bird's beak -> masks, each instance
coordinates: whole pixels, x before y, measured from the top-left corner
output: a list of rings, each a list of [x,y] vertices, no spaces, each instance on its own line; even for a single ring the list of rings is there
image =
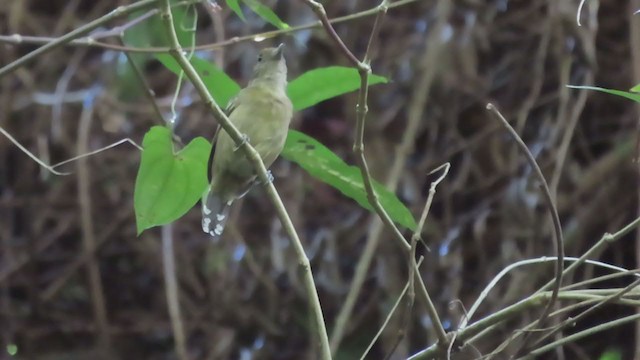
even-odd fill
[[[276,57],[281,58],[283,54],[284,48],[285,47],[284,43],[282,43],[278,45],[276,49],[276,54],[275,52]]]

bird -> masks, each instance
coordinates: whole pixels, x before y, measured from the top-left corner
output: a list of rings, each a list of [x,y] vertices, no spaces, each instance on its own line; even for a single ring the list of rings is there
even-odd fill
[[[287,81],[287,66],[283,55],[284,43],[276,47],[264,48],[259,52],[251,80],[229,103],[225,111],[230,121],[258,153],[267,169],[275,161],[283,149],[293,113],[293,106],[286,93]],[[208,160],[207,173],[209,183],[202,200],[202,230],[216,239],[222,235],[232,203],[246,194],[257,181],[257,175],[252,163],[226,132],[218,128],[212,142],[213,146]]]

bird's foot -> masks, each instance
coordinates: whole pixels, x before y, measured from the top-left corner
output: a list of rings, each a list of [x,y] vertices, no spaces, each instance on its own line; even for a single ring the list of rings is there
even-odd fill
[[[274,179],[274,175],[273,177],[271,170],[267,170],[267,180],[265,181],[263,181],[259,178],[255,179],[254,184],[257,185],[267,185],[273,183]]]
[[[242,139],[241,143],[234,148],[234,152],[238,150],[244,145],[250,142],[250,138],[245,134],[241,134],[241,139]]]

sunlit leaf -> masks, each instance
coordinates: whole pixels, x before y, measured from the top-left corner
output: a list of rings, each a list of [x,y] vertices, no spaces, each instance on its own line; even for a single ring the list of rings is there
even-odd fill
[[[355,200],[364,208],[371,210],[364,187],[360,171],[357,167],[348,165],[330,150],[316,140],[298,131],[290,130],[288,136],[282,156],[287,159],[298,164],[312,176],[334,187],[347,196]],[[412,230],[417,226],[411,213],[397,197],[396,195],[385,189],[383,185],[375,182],[374,189],[382,206],[396,223]]]
[[[630,89],[631,92],[636,93],[640,93],[640,84],[638,84],[636,85]]]
[[[602,92],[626,98],[640,103],[640,93],[628,92],[619,90],[590,86],[578,86],[568,85],[569,88],[588,90],[593,90]]]
[[[193,56],[190,61],[193,66],[196,70],[205,84],[209,92],[219,106],[224,109],[228,103],[240,90],[240,86],[223,71],[219,69],[216,65],[206,60]],[[163,65],[176,74],[182,70],[173,57],[167,54],[158,54],[156,57]]]
[[[257,0],[243,0],[247,5],[247,6],[264,20],[279,29],[286,29],[290,27],[287,23],[283,22],[268,6],[266,6]]]
[[[241,20],[246,21],[238,0],[226,0],[227,5]]]
[[[290,82],[287,91],[296,111],[304,109],[331,98],[359,89],[361,84],[359,73],[355,68],[335,66],[314,69],[306,72],[294,80]],[[381,83],[386,83],[387,79],[381,76],[373,74],[369,76],[369,85],[373,85]]]
[[[134,204],[138,234],[151,227],[169,223],[181,217],[199,200],[207,186],[207,179],[206,170],[208,157],[211,147],[208,141],[200,137],[193,140],[180,151],[174,153],[170,130],[165,127],[155,126],[148,131],[143,140],[143,148],[140,166],[136,180],[134,192]]]

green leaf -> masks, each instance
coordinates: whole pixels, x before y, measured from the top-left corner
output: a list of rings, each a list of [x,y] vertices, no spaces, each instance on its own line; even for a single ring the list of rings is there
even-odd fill
[[[238,0],[226,0],[227,5],[242,21],[246,21]]]
[[[240,90],[240,86],[223,71],[218,68],[215,64],[200,58],[194,56],[189,60],[198,73],[205,84],[209,92],[220,107],[224,109],[228,103]],[[176,74],[180,73],[181,69],[179,65],[171,55],[165,54],[159,54],[155,56],[163,65]]]
[[[369,204],[360,171],[357,167],[348,165],[330,150],[316,140],[298,131],[290,130],[285,145],[282,156],[287,159],[298,164],[312,176],[332,186],[359,203],[362,207],[372,211],[373,209]],[[374,188],[381,204],[395,222],[414,231],[416,223],[411,213],[397,197],[396,195],[386,189],[380,184],[374,181]]]
[[[287,92],[296,110],[300,110],[304,109],[331,98],[350,92],[354,91],[360,88],[360,76],[356,68],[333,66],[320,68],[308,71],[289,83]],[[386,78],[373,74],[369,76],[369,85],[373,85],[387,82]]]
[[[630,92],[636,93],[640,93],[640,84],[638,84],[636,85],[630,89]]]
[[[281,30],[286,29],[290,27],[287,23],[283,22],[271,9],[263,4],[257,0],[243,0],[247,5],[247,6],[264,20],[274,26]]]
[[[608,350],[603,353],[599,358],[599,360],[622,360],[622,355],[620,350],[616,349],[611,349],[613,350]]]
[[[124,35],[124,43],[130,46],[140,47],[169,46],[170,42],[169,36],[162,20],[160,14],[156,14],[138,24],[125,30]],[[194,6],[173,6],[172,11],[173,21],[177,36],[180,43],[183,47],[190,47],[195,45],[195,28],[196,20]],[[144,10],[143,12],[135,12],[129,19],[133,20],[145,14]],[[172,0],[172,4],[178,1]]]
[[[125,30],[123,38],[124,42],[127,46],[143,48],[158,46],[169,46],[170,42],[167,32],[159,14],[156,14],[132,27]],[[118,61],[116,67],[116,75],[115,80],[117,88],[117,93],[120,99],[127,101],[136,100],[143,92],[140,84],[140,80],[136,75],[131,65],[128,61]],[[185,47],[190,47],[195,44],[195,17],[193,7],[178,6],[172,8],[174,24],[180,44]],[[143,69],[145,64],[152,58],[152,54],[142,53],[131,53],[129,56],[139,69]],[[133,21],[147,12],[141,11],[130,15],[128,20]],[[176,3],[176,0],[172,0],[172,3]]]
[[[360,85],[360,78],[357,70],[353,68],[335,66],[314,69],[306,72],[288,84],[287,93],[293,104],[295,110],[302,110],[334,97],[359,89]],[[214,100],[224,109],[228,103],[240,90],[240,86],[223,71],[214,64],[203,59],[193,56],[190,61],[201,77]],[[182,70],[173,57],[167,54],[159,54],[155,56],[162,64],[177,75]],[[369,78],[369,86],[388,82],[387,78],[372,74]]]
[[[208,156],[211,146],[207,140],[200,137],[193,140],[180,151],[174,153],[170,130],[161,126],[154,126],[144,136],[141,162],[136,180],[134,194],[134,205],[138,235],[148,228],[169,223],[183,216],[201,197],[207,186],[207,177],[206,172]]]
[[[593,90],[602,92],[626,98],[640,103],[640,94],[638,93],[628,92],[619,90],[590,86],[579,86],[567,85],[567,87],[576,89]]]

